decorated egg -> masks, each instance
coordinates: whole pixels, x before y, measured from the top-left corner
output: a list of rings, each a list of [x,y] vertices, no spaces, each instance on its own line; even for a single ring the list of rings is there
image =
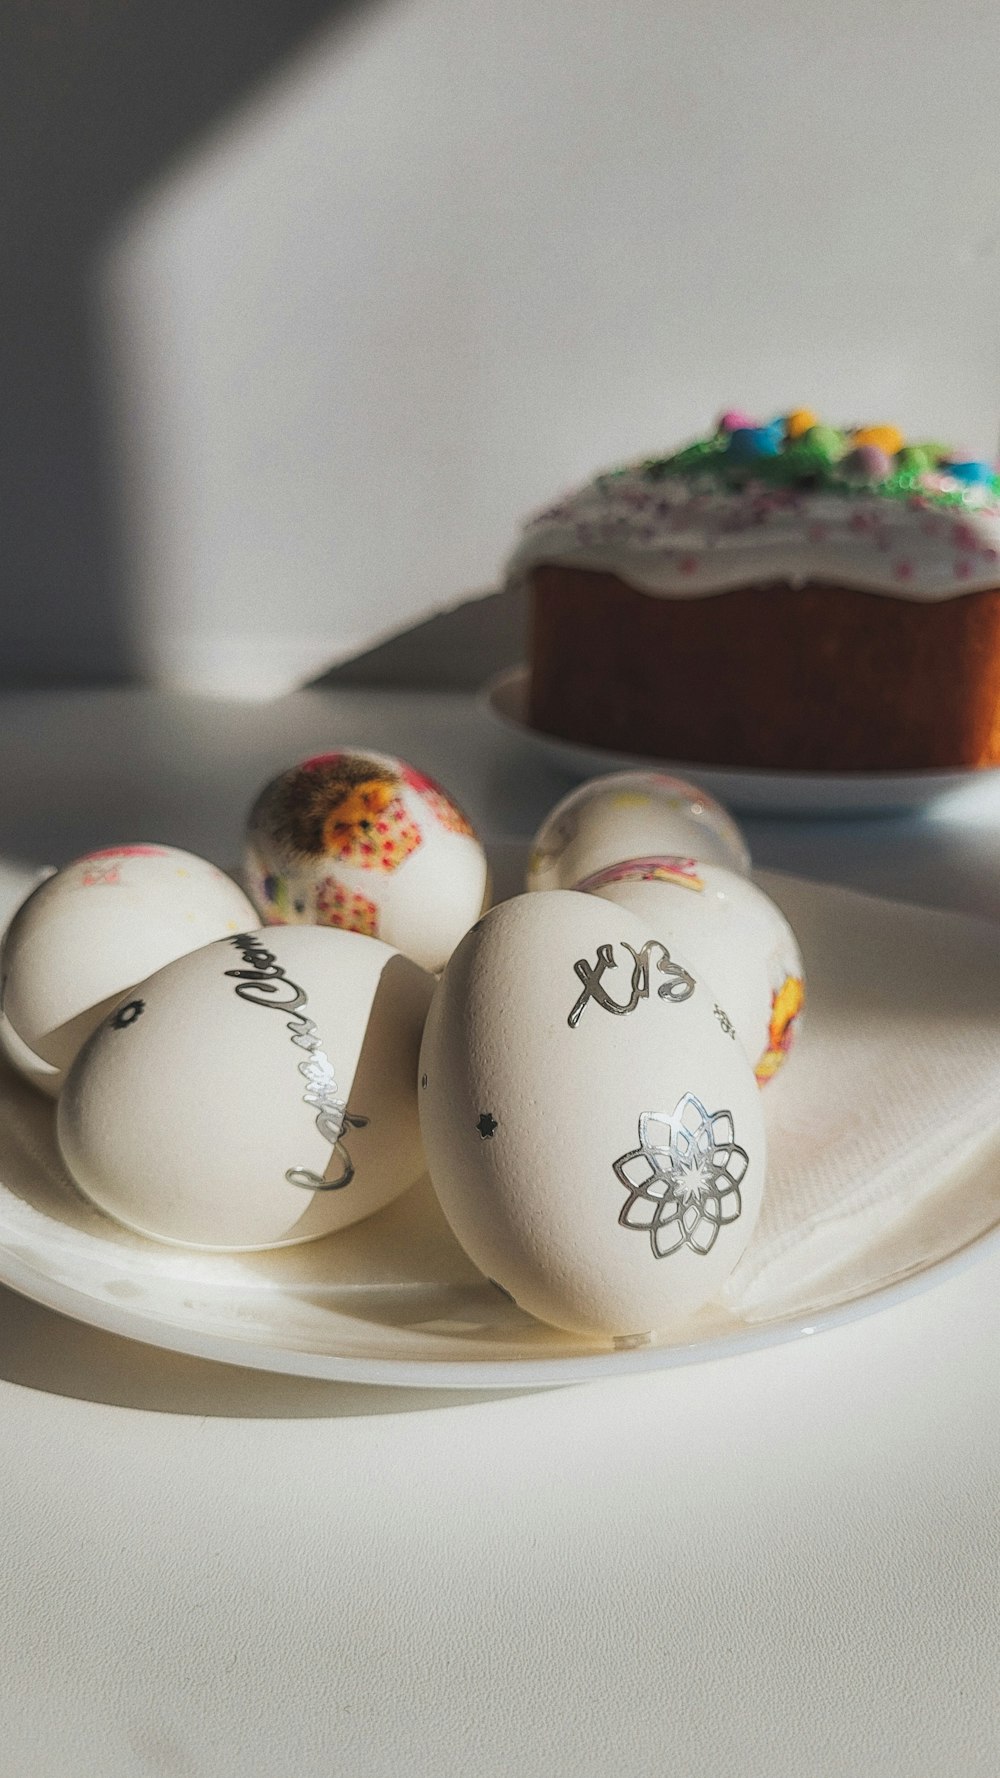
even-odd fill
[[[170,846],[131,844],[90,853],[46,878],[19,908],[5,934],[0,953],[3,1023],[0,1034],[8,1059],[35,1084],[54,1096],[85,1039],[129,987],[169,962],[221,936],[255,925],[257,918],[248,899],[231,879],[210,862]]]
[[[803,964],[795,936],[785,917],[765,893],[746,878],[723,867],[676,856],[628,860],[595,874],[577,886],[634,912],[697,970],[719,997],[761,1084],[772,1078],[784,1062],[796,1035],[805,997]]]
[[[102,1210],[139,1233],[205,1249],[250,1249],[300,1243],[343,1228],[382,1208],[406,1189],[423,1170],[416,1099],[417,1059],[433,978],[390,946],[350,933],[312,928],[278,928],[240,934],[180,959],[132,989],[89,1040],[70,1073],[58,1106],[58,1138],[66,1166],[82,1192]]]
[[[309,758],[271,781],[259,795],[249,817],[246,856],[247,882],[262,919],[269,924],[318,924],[380,937],[430,970],[439,970],[482,909],[489,889],[485,852],[467,819],[444,789],[401,760],[368,750],[346,749]]]
[[[459,945],[435,993],[421,1049],[420,1116],[428,1167],[445,1215],[469,1258],[524,1309],[544,1321],[595,1339],[640,1340],[676,1321],[716,1294],[749,1243],[764,1189],[765,1142],[760,1095],[732,1023],[714,996],[645,918],[593,896],[556,890],[517,897],[486,914]]]
[[[547,816],[533,842],[526,884],[530,890],[571,888],[600,870],[625,859],[658,855],[686,856],[723,865],[744,875],[750,870],[750,858],[743,835],[734,820],[714,798],[694,785],[663,773],[639,770],[593,778],[568,794]]]

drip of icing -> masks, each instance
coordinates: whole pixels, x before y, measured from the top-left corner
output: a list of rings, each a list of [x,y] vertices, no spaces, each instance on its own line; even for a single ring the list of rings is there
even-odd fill
[[[727,414],[715,434],[665,458],[650,459],[600,476],[529,521],[508,568],[508,579],[519,579],[543,562],[610,572],[643,591],[667,597],[702,597],[748,584],[826,582],[913,600],[937,600],[1000,585],[1000,479],[993,466],[937,445],[906,445],[897,429],[886,426],[841,431],[817,424],[803,429],[803,409],[779,423],[732,425],[747,416]]]

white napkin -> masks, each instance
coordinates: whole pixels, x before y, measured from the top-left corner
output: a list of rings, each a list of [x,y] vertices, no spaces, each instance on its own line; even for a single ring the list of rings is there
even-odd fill
[[[764,1090],[770,1151],[765,1202],[753,1242],[724,1290],[727,1307],[743,1320],[758,1321],[851,1296],[956,1250],[1000,1217],[1000,925],[896,903],[764,872],[757,879],[788,916],[804,953],[807,993],[801,1032],[783,1071]]]

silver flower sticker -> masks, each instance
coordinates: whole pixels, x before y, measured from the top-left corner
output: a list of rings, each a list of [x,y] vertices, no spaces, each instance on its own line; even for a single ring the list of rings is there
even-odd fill
[[[748,1153],[736,1143],[733,1117],[729,1110],[709,1112],[692,1093],[683,1095],[672,1113],[645,1112],[639,1118],[639,1147],[614,1161],[614,1173],[629,1195],[618,1219],[623,1227],[649,1232],[653,1255],[660,1259],[687,1246],[692,1252],[706,1256],[714,1245],[721,1227],[737,1220],[743,1207],[739,1188],[749,1165]]]

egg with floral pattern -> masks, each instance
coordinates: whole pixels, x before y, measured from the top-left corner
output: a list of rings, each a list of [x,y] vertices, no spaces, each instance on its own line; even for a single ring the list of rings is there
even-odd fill
[[[720,864],[745,876],[750,868],[749,852],[738,824],[708,792],[685,780],[655,771],[636,770],[597,777],[577,787],[559,802],[544,820],[533,841],[527,877],[528,890],[571,888],[594,873],[625,859],[655,855],[673,855]]]
[[[245,862],[249,891],[266,924],[317,924],[382,938],[428,969],[438,971],[483,908],[489,876],[485,853],[467,818],[447,792],[433,780],[398,758],[368,750],[345,748],[307,758],[269,782],[258,795],[248,821]]]
[[[635,912],[683,955],[715,990],[762,1085],[772,1079],[785,1062],[799,1028],[805,1000],[803,960],[793,930],[775,903],[754,883],[723,866],[670,857],[625,860],[584,880],[578,887]]]

